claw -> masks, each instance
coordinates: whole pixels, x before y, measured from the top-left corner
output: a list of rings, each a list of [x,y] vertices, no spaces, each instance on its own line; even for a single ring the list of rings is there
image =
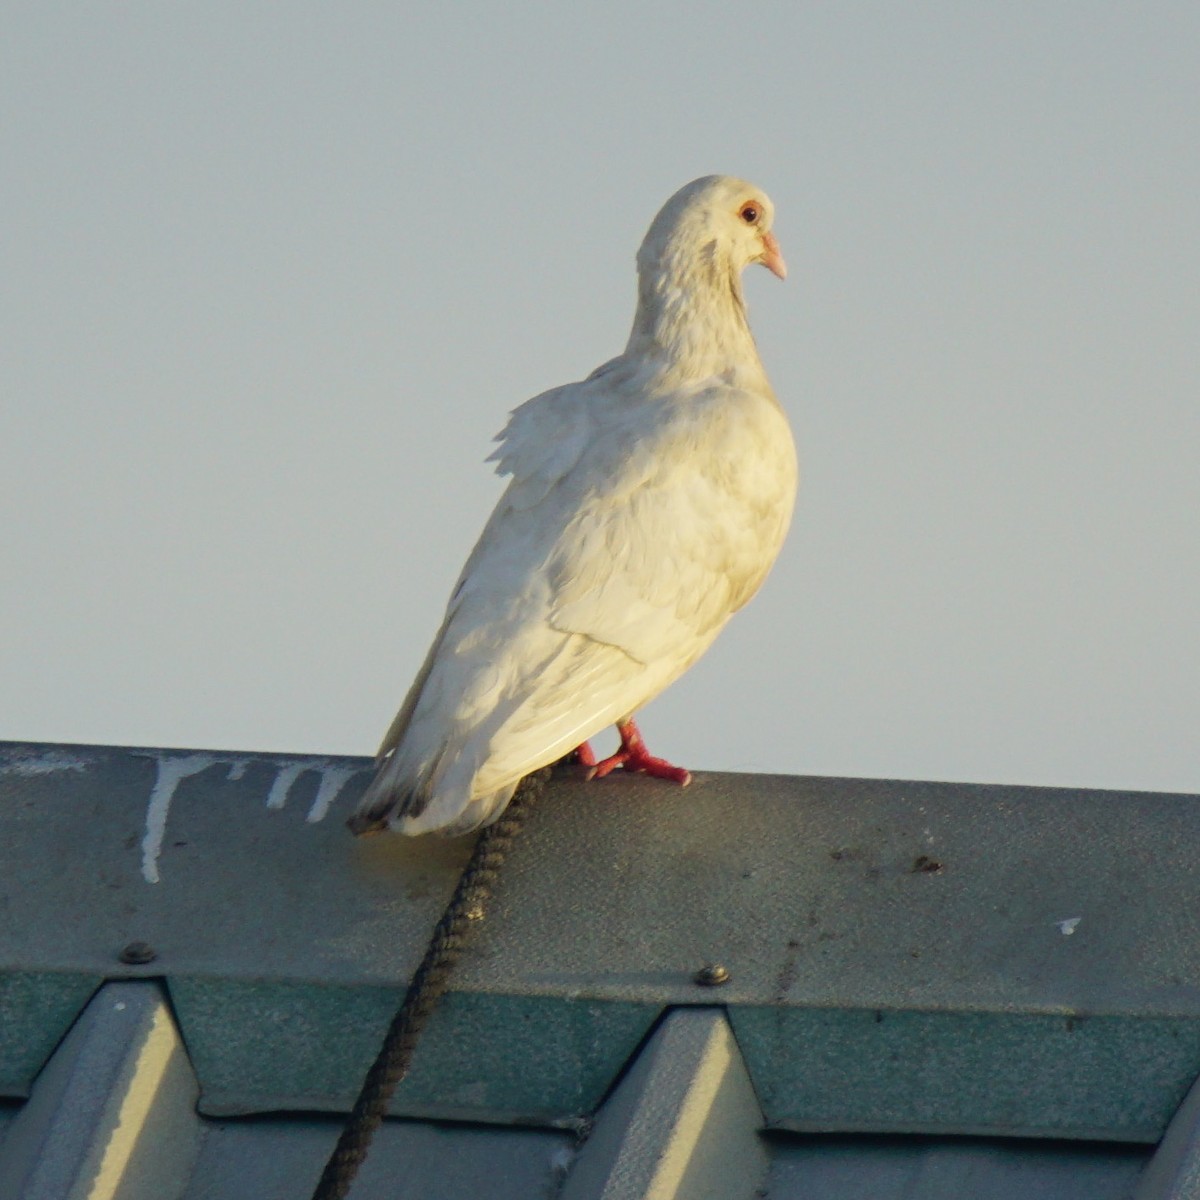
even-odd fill
[[[674,766],[666,760],[649,754],[641,734],[634,722],[630,720],[616,724],[621,740],[621,746],[615,754],[597,762],[588,744],[584,743],[576,752],[577,760],[587,768],[586,779],[603,778],[617,768],[668,780],[685,787],[691,780],[691,774],[686,769]]]

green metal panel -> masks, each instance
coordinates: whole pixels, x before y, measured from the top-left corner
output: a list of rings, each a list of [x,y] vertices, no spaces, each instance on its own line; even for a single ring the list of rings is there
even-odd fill
[[[582,1001],[568,1005],[553,997],[451,992],[437,1010],[417,1048],[411,1072],[399,1089],[390,1110],[402,1115],[473,1120],[502,1118],[518,1124],[567,1124],[593,1110],[657,1017],[657,1007],[624,1002]],[[397,990],[182,978],[171,981],[171,992],[198,1075],[204,1080],[203,1113],[225,1115],[280,1109],[348,1111],[402,997]]]
[[[425,1035],[402,1103],[498,1121],[569,1120],[589,1112],[658,1012],[671,1005],[724,1003],[770,1122],[809,1128],[1013,1132],[1072,1137],[1154,1137],[1200,1066],[1200,878],[1200,823],[1196,797],[897,781],[700,775],[688,789],[620,775],[590,785],[562,778],[536,809],[504,868],[491,910],[455,974],[452,997]],[[104,748],[7,746],[0,752],[0,981],[23,996],[21,977],[51,975],[71,984],[60,1003],[22,1002],[28,1026],[0,1040],[0,1074],[18,1091],[100,977],[166,977],[208,1111],[344,1107],[467,857],[470,840],[351,839],[341,824],[369,776],[367,760]],[[711,960],[727,965],[732,979],[717,990],[696,985],[695,971]],[[144,967],[122,964],[119,949],[134,939],[151,943],[158,957]]]
[[[0,970],[0,1096],[27,1096],[35,1076],[103,979],[99,976],[71,972]]]
[[[887,1131],[901,1133],[1004,1133],[1008,1136],[1045,1135],[1049,1123],[1076,1136],[1104,1140],[1156,1142],[1200,1069],[1200,1021],[970,1012],[903,1012],[736,1006],[730,1016],[770,1126],[806,1131]]]

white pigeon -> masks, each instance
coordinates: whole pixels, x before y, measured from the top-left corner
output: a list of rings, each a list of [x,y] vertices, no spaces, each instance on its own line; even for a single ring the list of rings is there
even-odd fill
[[[740,273],[747,264],[760,262],[782,279],[787,271],[772,228],[773,206],[761,189],[734,177],[708,176],[691,182],[672,196],[654,219],[638,252],[638,304],[625,351],[580,381],[543,392],[513,411],[494,454],[499,474],[512,477],[453,590],[441,628],[379,751],[378,770],[350,824],[357,833],[390,827],[404,834],[465,834],[498,818],[524,775],[575,751],[594,777],[620,766],[687,784],[689,773],[647,753],[632,715],[690,667],[761,585],[785,538],[797,486],[796,456],[789,425],[764,373],[747,320]],[[586,740],[616,722],[622,749],[597,764]]]

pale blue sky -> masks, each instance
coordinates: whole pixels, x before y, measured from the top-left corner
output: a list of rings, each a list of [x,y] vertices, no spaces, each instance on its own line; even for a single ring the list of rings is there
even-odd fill
[[[797,431],[804,477],[793,532],[769,584],[701,664],[643,714],[650,748],[691,767],[1200,791],[1200,401],[1200,5],[1180,3],[529,4],[9,5],[1,44],[0,555],[0,738],[339,753],[373,753],[436,627],[448,590],[501,486],[482,461],[509,408],[541,389],[582,375],[622,346],[633,310],[633,251],[662,200],[697,174],[740,173],[771,193],[790,280],[752,271],[747,286],[763,358]]]

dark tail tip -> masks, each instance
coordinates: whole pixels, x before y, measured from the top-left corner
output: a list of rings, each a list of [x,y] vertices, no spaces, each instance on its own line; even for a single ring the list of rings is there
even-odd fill
[[[388,827],[387,819],[368,813],[356,813],[347,820],[346,825],[355,836],[367,836],[379,834],[385,832]]]

